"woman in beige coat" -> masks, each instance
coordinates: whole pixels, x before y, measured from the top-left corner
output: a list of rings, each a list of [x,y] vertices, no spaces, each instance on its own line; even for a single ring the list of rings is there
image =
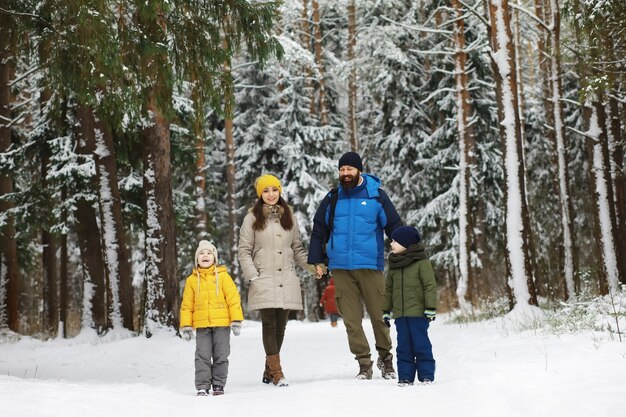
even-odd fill
[[[307,269],[307,254],[302,245],[296,218],[281,195],[282,189],[279,179],[271,175],[263,175],[257,179],[255,186],[259,198],[245,217],[240,230],[238,256],[245,283],[249,285],[248,305],[251,310],[261,310],[263,342],[266,355],[266,360],[263,383],[271,382],[278,386],[287,386],[280,362],[280,351],[290,310],[303,310],[300,283],[295,270],[295,264]]]

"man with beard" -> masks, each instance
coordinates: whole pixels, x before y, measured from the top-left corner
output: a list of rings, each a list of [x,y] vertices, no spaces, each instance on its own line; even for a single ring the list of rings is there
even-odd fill
[[[384,231],[388,236],[401,225],[400,217],[387,195],[380,187],[381,181],[375,176],[361,173],[363,169],[361,158],[356,152],[348,152],[341,157],[338,164],[340,187],[332,190],[323,200],[315,215],[307,263],[315,264],[318,277],[322,277],[325,267],[324,247],[328,260],[328,267],[335,281],[337,305],[346,327],[350,349],[359,364],[357,379],[372,379],[372,364],[370,347],[362,326],[363,311],[362,302],[364,303],[374,331],[376,349],[378,353],[377,365],[385,379],[395,379],[390,333],[382,318],[385,285],[384,274]]]

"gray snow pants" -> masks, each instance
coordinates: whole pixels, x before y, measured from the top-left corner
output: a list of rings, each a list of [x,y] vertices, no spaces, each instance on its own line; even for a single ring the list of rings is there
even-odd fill
[[[230,353],[230,327],[208,327],[196,329],[195,373],[195,385],[197,390],[202,389],[210,389],[212,385],[216,385],[225,386],[228,372],[228,357]]]

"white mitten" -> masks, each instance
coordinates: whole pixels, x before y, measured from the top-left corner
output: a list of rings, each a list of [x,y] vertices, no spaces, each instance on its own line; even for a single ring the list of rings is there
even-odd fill
[[[180,329],[181,336],[183,340],[188,341],[192,340],[194,336],[192,327],[187,326]]]

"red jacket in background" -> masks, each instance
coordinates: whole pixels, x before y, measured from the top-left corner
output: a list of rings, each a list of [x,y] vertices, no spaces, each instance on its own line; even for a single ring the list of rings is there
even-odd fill
[[[335,293],[334,278],[330,278],[329,282],[327,286],[324,291],[320,300],[320,304],[323,305],[325,313],[329,314],[333,313],[337,315],[338,311],[335,299]]]

